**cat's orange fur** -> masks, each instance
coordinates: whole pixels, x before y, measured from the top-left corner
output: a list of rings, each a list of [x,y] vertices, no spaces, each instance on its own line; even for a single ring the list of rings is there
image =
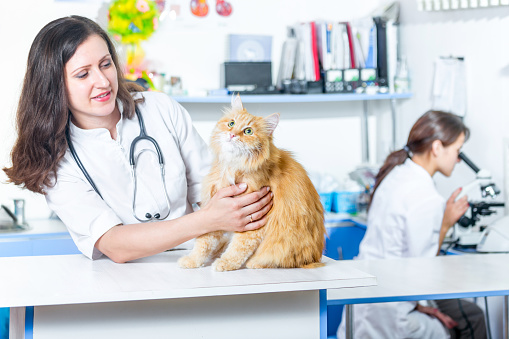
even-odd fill
[[[226,247],[225,251],[213,264],[213,268],[218,271],[226,271],[240,269],[245,263],[247,268],[289,268],[302,267],[309,268],[323,266],[321,259],[325,237],[325,233],[323,208],[318,194],[303,167],[287,151],[279,149],[272,143],[272,134],[279,121],[279,113],[265,118],[253,116],[244,109],[239,96],[232,98],[232,107],[217,124],[211,139],[211,148],[215,156],[210,172],[204,181],[202,195],[202,204],[206,204],[219,189],[230,185],[245,182],[248,186],[246,193],[258,190],[265,186],[270,187],[273,194],[273,206],[269,212],[266,225],[258,230],[234,233],[231,239],[222,232],[214,232],[198,237],[192,252],[178,261],[182,268],[193,268],[202,266]],[[252,135],[245,134],[246,128],[251,128]],[[228,126],[233,121],[234,127]],[[231,138],[230,132],[236,136]]]

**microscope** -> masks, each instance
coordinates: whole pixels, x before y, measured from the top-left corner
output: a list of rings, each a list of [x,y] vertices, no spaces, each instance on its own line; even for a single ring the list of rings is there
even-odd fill
[[[466,195],[474,189],[479,187],[481,191],[482,200],[477,202],[469,201],[470,208],[457,222],[453,227],[452,238],[459,246],[468,247],[474,247],[480,242],[483,235],[482,230],[477,229],[473,226],[479,221],[481,216],[488,216],[497,212],[492,207],[503,207],[506,205],[502,202],[492,202],[486,201],[488,197],[494,198],[501,192],[492,181],[491,174],[488,170],[478,168],[464,153],[460,153],[458,158],[465,162],[476,174],[476,179],[462,188],[461,192],[456,199],[457,200]]]

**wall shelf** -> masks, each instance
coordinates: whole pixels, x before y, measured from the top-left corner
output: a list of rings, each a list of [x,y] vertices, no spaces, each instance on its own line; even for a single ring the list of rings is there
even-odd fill
[[[397,93],[375,94],[367,94],[346,93],[342,94],[282,94],[260,95],[242,95],[242,103],[306,103],[329,102],[352,101],[390,100],[393,99],[406,99],[412,97],[412,93]],[[173,99],[181,103],[231,103],[231,96],[206,96],[202,97],[182,96],[172,96]]]
[[[368,113],[368,102],[378,100],[389,100],[391,107],[392,129],[392,149],[396,149],[395,140],[396,142],[396,100],[410,98],[414,95],[411,92],[407,93],[395,93],[373,94],[342,93],[334,94],[284,94],[262,95],[242,95],[242,103],[295,103],[332,103],[354,101],[362,101],[363,105],[363,112],[361,126],[361,139],[363,140],[362,153],[362,159],[363,163],[369,163],[369,157]],[[171,97],[176,101],[183,104],[189,103],[210,104],[214,104],[218,103],[222,104],[231,102],[231,96],[206,96],[202,97],[182,96],[177,96]]]

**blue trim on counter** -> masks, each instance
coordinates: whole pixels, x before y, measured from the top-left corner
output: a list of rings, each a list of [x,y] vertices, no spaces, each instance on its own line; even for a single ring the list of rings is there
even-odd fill
[[[25,308],[25,339],[33,339],[33,333],[34,313],[34,308],[35,307],[31,306]]]
[[[386,297],[364,298],[340,299],[342,300],[328,299],[328,305],[339,305],[354,304],[377,303],[387,302],[406,301],[432,300],[451,299],[468,298],[472,297],[497,296],[509,295],[509,290],[500,290],[498,291],[491,291],[461,292],[456,292],[445,294],[427,294],[407,296],[392,296]]]

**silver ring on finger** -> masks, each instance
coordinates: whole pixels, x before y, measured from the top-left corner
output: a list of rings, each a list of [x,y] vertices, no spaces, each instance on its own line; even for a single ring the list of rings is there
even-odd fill
[[[253,220],[252,215],[248,216],[250,217],[250,221],[252,224]]]

